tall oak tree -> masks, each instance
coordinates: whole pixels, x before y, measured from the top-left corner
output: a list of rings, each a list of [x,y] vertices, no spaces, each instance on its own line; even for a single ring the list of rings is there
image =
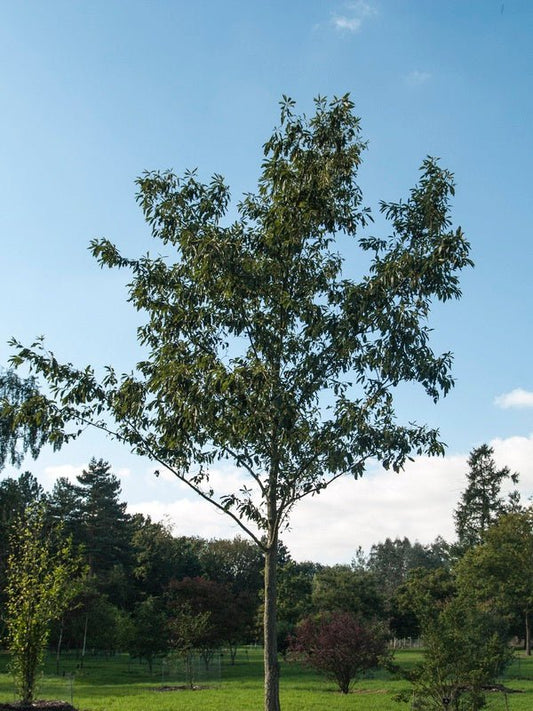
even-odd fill
[[[318,97],[312,117],[296,114],[293,100],[283,98],[280,123],[264,146],[264,159],[256,193],[246,193],[229,218],[230,190],[218,174],[206,185],[194,173],[148,172],[138,180],[138,202],[165,256],[126,257],[108,239],[92,241],[92,252],[102,266],[130,269],[129,301],[144,315],[137,335],[147,354],[134,373],[120,376],[110,367],[100,381],[91,366],[81,370],[60,362],[38,341],[30,348],[19,346],[12,363],[30,363],[34,373],[44,377],[53,395],[34,403],[32,411],[57,444],[77,435],[88,422],[111,433],[138,454],[149,456],[228,516],[257,543],[264,556],[265,710],[279,710],[279,672],[276,644],[276,565],[280,530],[288,523],[290,511],[302,498],[317,494],[342,475],[361,476],[370,457],[398,471],[411,454],[442,455],[444,448],[437,431],[417,423],[399,424],[395,412],[394,389],[403,381],[418,382],[434,401],[452,387],[451,354],[435,354],[429,344],[431,303],[460,297],[458,272],[472,263],[462,230],[451,228],[449,201],[454,192],[453,176],[428,157],[422,165],[420,181],[406,201],[380,204],[382,213],[392,226],[386,239],[359,235],[371,217],[356,179],[364,147],[352,101],[346,96],[329,101]],[[249,479],[243,488],[220,493],[209,481],[212,465],[229,458]],[[337,233],[349,240],[350,272],[369,270],[358,281],[343,273],[343,258],[334,245]],[[32,420],[28,407],[21,413]]]

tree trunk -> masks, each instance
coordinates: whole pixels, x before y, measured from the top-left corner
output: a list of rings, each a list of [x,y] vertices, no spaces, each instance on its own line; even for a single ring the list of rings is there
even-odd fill
[[[87,635],[88,629],[88,620],[89,614],[87,613],[86,612],[84,630],[83,643],[82,650],[81,663],[80,668],[83,669],[84,662],[86,650]]]
[[[186,673],[187,681],[188,685],[191,690],[194,688],[194,683],[193,660],[193,652],[189,650],[186,654],[185,659]]]
[[[529,616],[528,610],[525,614],[525,648],[527,656],[531,656],[531,636]]]
[[[279,666],[277,650],[277,617],[276,613],[277,593],[277,540],[269,546],[265,554],[264,565],[264,691],[265,711],[280,711],[279,690]]]
[[[64,622],[63,618],[62,617],[61,621],[59,637],[57,646],[56,655],[56,673],[59,677],[59,670],[60,660],[62,641]]]

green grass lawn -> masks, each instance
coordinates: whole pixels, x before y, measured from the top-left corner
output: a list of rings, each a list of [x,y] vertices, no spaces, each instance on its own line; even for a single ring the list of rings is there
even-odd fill
[[[262,708],[262,653],[260,649],[241,650],[233,667],[227,657],[214,664],[208,678],[198,678],[199,690],[180,689],[161,691],[162,686],[179,687],[184,683],[182,678],[157,662],[151,675],[146,664],[142,665],[125,655],[118,655],[110,658],[87,656],[81,670],[79,660],[74,655],[62,657],[59,677],[55,673],[55,661],[48,660],[39,693],[40,698],[59,698],[73,703],[76,707],[85,711],[238,711],[256,711]],[[364,711],[409,710],[410,704],[396,702],[393,696],[409,686],[406,682],[382,671],[374,673],[356,683],[352,693],[346,696],[339,693],[334,684],[295,664],[282,662],[281,699],[283,711],[324,711],[349,709]],[[531,711],[533,707],[533,659],[519,654],[502,681],[506,686],[524,692],[510,695],[505,699],[502,694],[490,694],[488,708],[497,711]],[[5,671],[7,656],[0,656],[0,701],[12,701],[14,697],[12,678]],[[412,666],[420,657],[420,651],[403,650],[396,653],[395,661],[403,667]]]

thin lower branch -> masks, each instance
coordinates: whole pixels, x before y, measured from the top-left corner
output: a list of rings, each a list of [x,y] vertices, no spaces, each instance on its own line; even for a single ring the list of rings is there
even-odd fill
[[[258,546],[262,550],[264,548],[260,538],[253,533],[251,529],[246,526],[238,516],[218,502],[190,481],[183,475],[159,458],[151,451],[150,455],[153,460],[156,461],[173,473],[176,477],[190,488],[197,494],[233,520]]]
[[[260,489],[262,494],[264,495],[266,490],[264,485],[259,476],[253,471],[252,467],[245,462],[238,454],[234,452],[228,447],[224,446],[222,449],[222,451],[226,452],[234,459],[238,466],[243,466],[243,467],[257,484]]]
[[[218,502],[197,486],[190,481],[182,474],[159,457],[150,446],[138,431],[131,423],[127,423],[130,428],[141,441],[143,447],[151,459],[170,471],[181,481],[202,498],[229,517],[263,550],[263,545],[260,538],[247,526],[246,526],[238,516]],[[112,430],[102,423],[96,423],[77,415],[77,420],[100,430],[131,447],[131,442],[124,436]]]

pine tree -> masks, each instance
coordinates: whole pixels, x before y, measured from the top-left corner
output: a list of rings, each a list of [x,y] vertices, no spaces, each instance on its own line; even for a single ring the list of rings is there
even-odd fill
[[[98,586],[100,591],[108,593],[112,601],[123,604],[127,586],[128,572],[133,564],[131,538],[132,533],[131,518],[126,512],[126,504],[120,501],[121,487],[118,479],[107,462],[93,458],[90,462],[87,470],[77,477],[78,484],[76,488],[80,504],[81,541],[86,552],[90,573],[98,578]]]
[[[467,474],[468,485],[462,494],[457,508],[454,513],[455,524],[459,547],[462,551],[482,542],[486,531],[503,514],[519,508],[519,496],[517,491],[512,492],[507,501],[501,495],[502,484],[508,479],[515,485],[518,481],[519,475],[511,472],[508,467],[497,469],[493,456],[494,452],[493,448],[485,444],[472,450],[468,460],[469,470]]]
[[[72,537],[74,543],[78,547],[82,542],[82,529],[83,525],[81,505],[82,505],[79,489],[72,481],[65,477],[60,477],[56,481],[51,492],[48,496],[47,511],[51,521],[61,524],[66,534]]]

